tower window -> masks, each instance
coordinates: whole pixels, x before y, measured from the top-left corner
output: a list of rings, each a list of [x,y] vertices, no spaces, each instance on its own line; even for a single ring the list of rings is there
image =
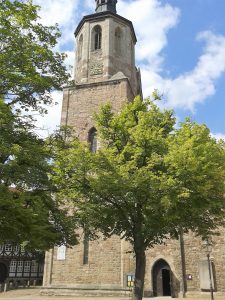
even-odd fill
[[[90,144],[90,148],[91,152],[95,153],[97,150],[97,130],[93,127],[89,132],[88,136],[88,140]]]
[[[89,239],[87,234],[85,232],[83,243],[84,248],[83,251],[83,264],[88,264],[89,256]]]
[[[102,37],[102,30],[100,26],[98,25],[94,27],[93,32],[93,50],[96,50],[101,49]]]
[[[78,42],[78,59],[79,61],[82,57],[83,42],[83,35],[81,35]]]
[[[115,31],[115,50],[118,55],[121,55],[121,47],[122,33],[120,28],[117,28]]]

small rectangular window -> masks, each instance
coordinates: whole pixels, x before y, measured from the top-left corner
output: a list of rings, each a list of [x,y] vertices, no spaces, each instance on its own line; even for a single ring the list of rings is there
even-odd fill
[[[15,273],[16,271],[16,269],[17,261],[13,260],[10,262],[10,266],[9,271],[11,273]]]
[[[85,233],[83,244],[84,247],[83,252],[84,250],[83,255],[83,264],[88,264],[89,258],[89,239],[87,235]]]
[[[13,248],[14,247],[10,244],[5,244],[5,252],[12,252]]]
[[[31,262],[32,261],[25,261],[24,264],[24,273],[29,273],[30,272]]]
[[[31,268],[31,272],[33,273],[37,273],[38,269],[38,263],[36,261],[32,261]]]
[[[23,271],[23,261],[18,261],[17,264],[17,273],[22,273]]]

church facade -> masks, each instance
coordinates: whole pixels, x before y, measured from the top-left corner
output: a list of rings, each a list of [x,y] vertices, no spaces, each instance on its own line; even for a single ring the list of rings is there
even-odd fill
[[[142,95],[140,70],[135,66],[135,45],[137,41],[132,22],[116,13],[116,0],[96,0],[96,12],[82,18],[75,31],[75,35],[77,44],[75,70],[75,85],[64,89],[61,124],[74,127],[77,135],[83,141],[88,141],[93,144],[96,131],[93,116],[104,102],[110,101],[114,111],[119,111],[124,102],[133,100],[136,95]],[[69,294],[82,295],[127,295],[132,287],[134,278],[134,258],[130,250],[130,245],[119,237],[115,236],[107,240],[89,241],[81,235],[80,244],[72,248],[56,247],[46,253],[42,293],[65,295]],[[175,298],[187,291],[187,295],[191,300],[194,294],[200,299],[208,299],[210,288],[210,274],[213,289],[219,299],[225,299],[225,269],[224,265],[225,257],[225,232],[221,231],[221,236],[217,237],[209,258],[205,253],[201,239],[197,238],[192,234],[181,236],[179,241],[168,240],[165,245],[159,245],[147,251],[145,283],[144,293],[146,297],[159,296],[170,296]]]

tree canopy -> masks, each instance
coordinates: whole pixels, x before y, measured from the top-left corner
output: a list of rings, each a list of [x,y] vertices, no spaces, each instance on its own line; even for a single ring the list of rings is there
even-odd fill
[[[50,143],[46,142],[35,134],[32,118],[30,114],[33,109],[43,113],[46,109],[46,105],[54,102],[51,96],[51,91],[61,89],[63,84],[67,82],[68,76],[64,63],[65,55],[56,52],[55,47],[60,34],[57,26],[44,26],[39,22],[38,7],[30,1],[8,0],[1,0],[0,5],[0,129],[0,243],[9,242],[20,243],[25,242],[28,248],[47,249],[55,244],[72,244],[76,243],[73,220],[52,195],[53,187],[49,175],[51,173],[52,147]]]
[[[58,39],[60,35],[59,29],[55,26],[44,26],[39,22],[38,11],[38,7],[31,2],[33,1],[5,0],[0,1],[0,71],[1,75],[0,86],[0,94],[9,105],[18,104],[17,108],[29,110],[31,108],[41,111],[45,110],[42,104],[50,104],[53,100],[51,95],[51,91],[61,89],[63,84],[67,82],[68,76],[64,62],[65,55],[57,52],[53,51]]]
[[[53,187],[49,178],[51,171],[51,166],[50,161],[52,158],[51,148],[32,131],[33,127],[26,122],[17,115],[13,114],[8,106],[0,99],[0,201],[0,242],[11,241],[17,243],[25,242],[29,248],[44,249],[48,248],[55,244],[65,243],[72,244],[76,243],[73,228],[71,226],[72,220],[63,209],[59,209],[58,203],[52,196]]]
[[[145,268],[145,253],[146,249],[164,241],[168,236],[177,237],[181,229],[185,232],[191,230],[197,234],[204,235],[208,234],[218,226],[224,224],[224,210],[225,206],[224,195],[224,178],[225,156],[224,143],[218,142],[210,136],[210,130],[204,125],[199,125],[188,120],[181,124],[179,129],[175,129],[175,118],[172,111],[161,111],[153,100],[136,98],[133,103],[127,103],[119,113],[113,113],[110,104],[104,105],[96,117],[98,137],[101,148],[95,153],[90,153],[88,144],[83,144],[76,139],[68,142],[68,149],[59,150],[56,158],[53,180],[60,191],[58,195],[59,199],[66,199],[73,204],[76,217],[94,235],[102,234],[106,237],[116,234],[130,242],[136,257],[136,265],[134,295],[134,299],[142,299]]]

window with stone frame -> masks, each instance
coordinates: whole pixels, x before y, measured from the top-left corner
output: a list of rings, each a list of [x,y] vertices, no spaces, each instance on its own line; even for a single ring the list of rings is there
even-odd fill
[[[102,31],[101,26],[97,25],[93,28],[92,41],[92,50],[97,50],[101,49],[102,45]]]
[[[78,61],[81,60],[82,56],[83,44],[83,34],[81,34],[80,38],[79,36],[78,47]]]
[[[88,141],[90,145],[90,151],[94,153],[97,151],[97,132],[96,128],[92,127],[89,131],[88,136]],[[83,264],[88,264],[89,258],[89,239],[88,234],[87,234],[84,229],[83,249]]]
[[[115,31],[115,51],[117,55],[121,55],[122,53],[122,32],[120,28],[118,26]]]
[[[97,131],[94,127],[90,129],[88,136],[88,141],[90,145],[90,148],[91,152],[95,153],[97,150]]]
[[[83,248],[84,246],[83,251],[83,264],[88,264],[89,258],[89,238],[87,234],[85,233],[84,233]]]

